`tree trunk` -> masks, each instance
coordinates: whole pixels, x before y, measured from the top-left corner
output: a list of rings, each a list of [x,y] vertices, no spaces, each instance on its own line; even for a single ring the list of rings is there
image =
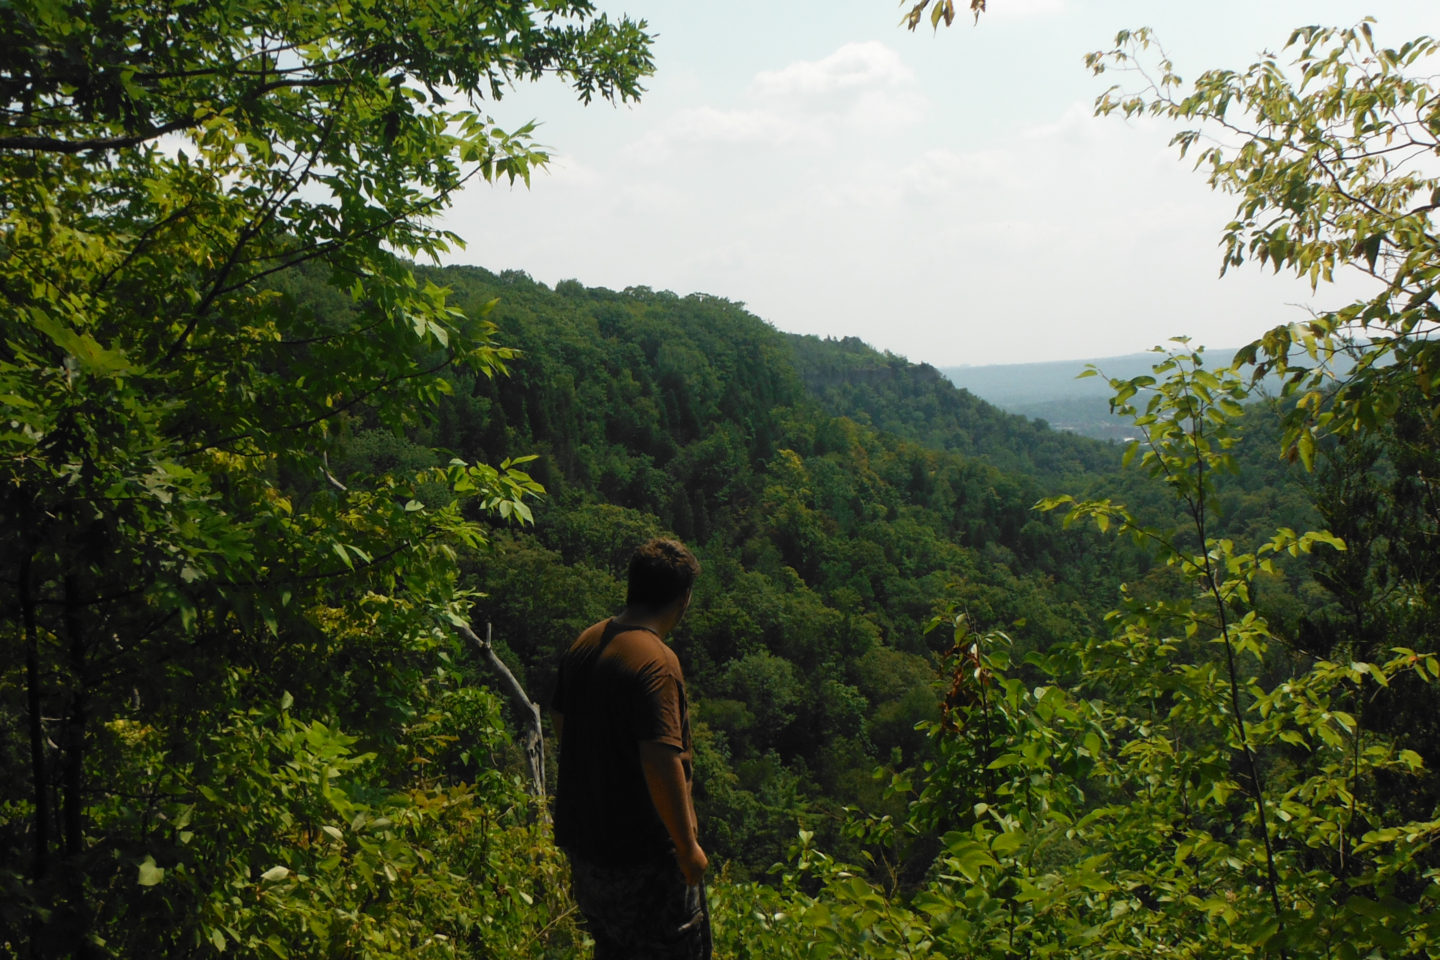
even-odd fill
[[[31,873],[34,880],[41,881],[48,873],[49,832],[50,812],[45,769],[44,738],[40,686],[38,630],[35,618],[35,604],[31,589],[31,558],[27,556],[21,563],[19,580],[21,609],[25,636],[28,727],[30,746],[32,787],[35,812],[33,856]]]
[[[51,815],[46,771],[40,678],[38,629],[35,616],[35,600],[32,592],[31,575],[32,558],[28,555],[21,561],[19,573],[19,592],[25,642],[26,691],[31,762],[32,791],[34,806],[34,837],[31,872],[37,895],[49,872],[49,830]],[[40,913],[32,908],[27,913],[28,954],[32,959],[41,956],[40,945],[43,924]]]
[[[63,846],[66,858],[78,859],[83,852],[83,780],[85,729],[87,719],[88,675],[82,629],[78,612],[79,599],[75,575],[66,575],[64,579],[64,622],[67,635],[71,684],[68,712],[64,723],[63,802]]]
[[[86,891],[86,879],[84,821],[84,765],[90,693],[84,630],[80,615],[81,605],[77,577],[68,573],[63,580],[63,620],[68,648],[68,667],[70,675],[70,693],[67,713],[63,724],[62,799],[62,842],[66,906],[62,912],[65,938],[73,947],[72,957],[82,960],[95,956],[96,950],[90,939],[92,917]]]

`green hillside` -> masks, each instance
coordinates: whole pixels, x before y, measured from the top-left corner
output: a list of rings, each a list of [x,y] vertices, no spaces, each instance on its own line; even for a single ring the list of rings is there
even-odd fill
[[[881,355],[854,338],[835,341],[809,337],[793,337],[798,369],[812,394],[823,406],[869,423],[886,432],[930,446],[980,458],[1002,468],[1033,475],[1053,484],[1115,469],[1114,448],[1061,434],[1038,423],[1021,409],[1009,407],[1007,398],[993,399],[980,389],[957,378],[955,372],[910,363],[892,355]],[[1068,402],[1072,395],[1062,392],[1055,399]],[[1149,356],[1144,367],[1134,373],[1149,372]],[[1101,386],[1099,391],[1108,402],[1108,389]]]
[[[531,535],[496,534],[490,553],[467,562],[467,585],[487,595],[478,605],[538,696],[548,690],[557,653],[582,626],[611,612],[622,591],[616,581],[630,546],[643,535],[671,531],[692,543],[707,571],[676,641],[695,692],[706,764],[701,801],[717,851],[748,871],[769,868],[802,824],[834,844],[837,806],[879,798],[871,775],[876,766],[921,763],[928,747],[915,725],[937,716],[938,659],[949,641],[925,634],[938,603],[963,603],[977,622],[1012,628],[1026,647],[1045,648],[1100,622],[1118,552],[1094,537],[1066,531],[1032,508],[1041,495],[1083,475],[1083,463],[1114,456],[1102,446],[1034,427],[964,395],[927,369],[851,344],[786,336],[724,299],[631,289],[619,294],[562,282],[554,292],[520,274],[453,268],[426,276],[451,288],[456,303],[471,310],[499,298],[489,317],[519,352],[506,379],[459,378],[433,429],[418,440],[470,460],[539,453],[530,470],[547,488]],[[344,471],[374,470],[384,439],[357,426]]]

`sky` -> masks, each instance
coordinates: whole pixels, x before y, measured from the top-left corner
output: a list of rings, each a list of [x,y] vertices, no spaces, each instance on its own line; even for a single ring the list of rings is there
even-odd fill
[[[782,331],[861,339],[880,349],[938,366],[1083,359],[1138,352],[1178,335],[1218,348],[1247,343],[1266,329],[1350,299],[1359,281],[1327,290],[1251,267],[1219,277],[1221,231],[1234,207],[1167,144],[1177,127],[1164,121],[1092,117],[1093,99],[1122,76],[1094,77],[1083,64],[1086,52],[1109,48],[1119,29],[1151,26],[1183,78],[1213,67],[1244,68],[1263,49],[1279,50],[1295,25],[1349,25],[1373,15],[1377,40],[1388,46],[1440,29],[1440,5],[1433,0],[1206,0],[994,0],[975,26],[967,17],[948,29],[905,31],[893,0],[601,0],[599,8],[648,21],[657,68],[639,104],[581,106],[559,81],[519,87],[487,110],[503,128],[539,120],[538,138],[553,158],[528,187],[476,184],[461,195],[441,223],[466,241],[447,261],[523,271],[550,286],[563,279],[619,290],[633,285],[735,300]]]

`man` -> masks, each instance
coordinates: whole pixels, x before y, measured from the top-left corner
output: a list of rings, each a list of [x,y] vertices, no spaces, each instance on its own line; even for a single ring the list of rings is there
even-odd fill
[[[686,612],[699,565],[692,553],[676,540],[654,539],[636,548],[629,562],[626,607],[616,616],[584,630],[561,660],[553,705],[560,744],[555,816],[556,838],[571,861],[573,894],[596,944],[595,960],[708,960],[711,954],[709,920],[702,880],[709,861],[699,843],[691,793],[691,745],[685,685],[678,659],[664,641]]]

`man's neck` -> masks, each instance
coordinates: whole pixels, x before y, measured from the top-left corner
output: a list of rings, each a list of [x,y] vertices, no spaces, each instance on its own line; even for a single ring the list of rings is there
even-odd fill
[[[650,630],[663,640],[673,629],[679,618],[675,614],[674,605],[658,610],[648,607],[628,606],[613,618],[615,623],[621,626],[640,628]]]

